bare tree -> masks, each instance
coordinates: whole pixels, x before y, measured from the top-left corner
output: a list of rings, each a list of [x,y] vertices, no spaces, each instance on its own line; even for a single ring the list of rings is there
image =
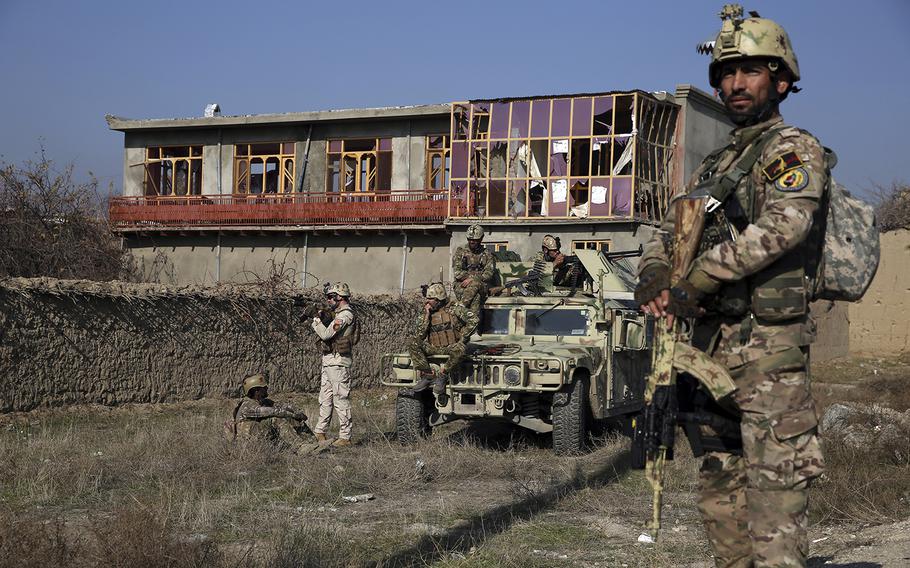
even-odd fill
[[[124,269],[124,255],[117,240],[112,234],[106,221],[105,202],[98,194],[98,182],[93,178],[84,184],[73,181],[73,164],[57,170],[42,148],[37,159],[27,161],[20,166],[0,162],[0,276],[76,278],[80,279],[109,280],[119,278]]]
[[[876,205],[876,216],[881,233],[899,229],[910,229],[910,186],[902,182],[893,182],[890,187],[875,185],[872,191]]]

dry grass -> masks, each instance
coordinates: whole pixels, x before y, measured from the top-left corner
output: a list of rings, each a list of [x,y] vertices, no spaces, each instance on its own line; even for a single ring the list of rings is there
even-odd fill
[[[582,565],[675,566],[680,559],[710,559],[695,505],[698,463],[681,437],[667,474],[663,539],[657,546],[643,547],[634,542],[650,516],[650,488],[641,473],[628,471],[627,440],[612,433],[595,440],[596,451],[576,460],[554,457],[543,438],[481,423],[447,425],[414,447],[399,446],[393,435],[393,395],[388,391],[360,391],[355,396],[356,447],[314,457],[297,456],[263,445],[232,446],[220,439],[221,422],[232,403],[215,401],[115,408],[85,407],[0,416],[0,565],[13,561],[19,566],[353,566],[539,566]],[[887,450],[850,451],[836,440],[826,440],[827,474],[812,489],[812,514],[818,523],[853,521],[876,523],[904,517],[910,491],[910,467]],[[910,361],[860,360],[819,368],[815,375],[816,392],[835,387],[858,398],[904,400],[897,381],[906,376]],[[294,401],[311,416],[318,415],[314,399],[301,396]],[[373,492],[374,501],[350,504],[342,496]]]

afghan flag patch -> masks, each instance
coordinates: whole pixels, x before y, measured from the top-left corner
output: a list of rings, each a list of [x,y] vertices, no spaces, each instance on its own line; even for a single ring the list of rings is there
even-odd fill
[[[796,192],[801,190],[807,186],[809,182],[809,174],[804,167],[800,167],[787,172],[779,177],[775,182],[775,186],[778,190],[786,192]]]
[[[791,151],[780,155],[775,158],[767,165],[762,170],[768,181],[774,181],[786,172],[790,171],[803,165],[803,163],[796,152]]]

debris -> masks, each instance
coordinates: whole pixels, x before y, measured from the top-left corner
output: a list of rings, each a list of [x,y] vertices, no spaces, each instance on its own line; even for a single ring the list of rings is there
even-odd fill
[[[351,496],[344,496],[341,498],[345,501],[353,503],[359,502],[363,502],[375,499],[375,495],[371,493],[362,494]]]
[[[652,544],[655,542],[653,538],[649,535],[645,533],[643,533],[638,536],[637,542],[640,543]]]
[[[813,544],[821,542],[826,540],[831,537],[827,536],[826,536],[824,537],[819,538],[812,540],[812,542]]]

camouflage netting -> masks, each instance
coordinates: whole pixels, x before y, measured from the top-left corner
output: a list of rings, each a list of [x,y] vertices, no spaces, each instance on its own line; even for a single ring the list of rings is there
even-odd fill
[[[143,284],[14,278],[0,281],[0,411],[20,411],[37,407],[81,403],[165,402],[235,394],[244,375],[267,369],[273,391],[319,391],[321,350],[308,322],[302,322],[292,300],[297,297],[315,301],[322,295],[311,289],[295,294],[265,294],[247,286],[183,287]],[[419,296],[353,296],[351,300],[361,320],[361,340],[354,350],[353,385],[357,387],[378,385],[381,353],[402,349],[420,307]]]

